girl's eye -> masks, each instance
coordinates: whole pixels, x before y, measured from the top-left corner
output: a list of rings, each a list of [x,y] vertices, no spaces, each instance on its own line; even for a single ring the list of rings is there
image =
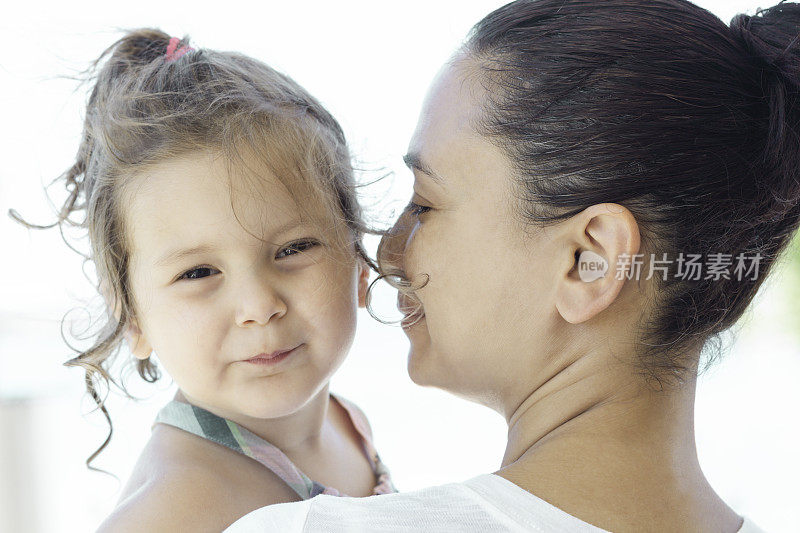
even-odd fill
[[[315,241],[308,240],[306,241],[300,241],[293,243],[286,247],[280,250],[276,256],[276,259],[279,259],[290,256],[295,255],[298,253],[306,251],[311,248],[319,244]]]
[[[186,279],[190,280],[195,279],[199,279],[211,276],[217,271],[211,267],[201,266],[190,270],[181,275],[179,279]]]
[[[411,200],[406,208],[408,212],[414,216],[419,216],[431,210],[432,208],[428,206],[424,206],[417,204],[412,201]]]
[[[307,250],[319,244],[319,242],[308,240],[306,241],[300,241],[293,243],[286,247],[280,250],[276,257],[278,259],[298,254]],[[200,266],[187,271],[178,278],[178,280],[196,280],[212,276],[220,271],[208,266]]]

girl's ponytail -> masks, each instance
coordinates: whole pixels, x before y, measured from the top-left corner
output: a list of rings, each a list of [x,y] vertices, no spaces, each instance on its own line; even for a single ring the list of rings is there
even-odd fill
[[[127,256],[124,250],[120,219],[113,200],[115,188],[112,166],[107,161],[112,151],[108,148],[115,143],[106,132],[106,127],[118,108],[111,102],[124,100],[128,95],[128,89],[146,67],[156,61],[171,61],[176,55],[176,44],[183,53],[192,50],[180,41],[157,29],[144,28],[130,31],[102,52],[83,73],[85,83],[94,82],[86,107],[81,139],[74,164],[52,182],[62,180],[68,194],[58,211],[56,221],[48,226],[29,223],[15,210],[9,210],[9,216],[27,228],[46,229],[58,226],[64,237],[63,224],[88,230],[93,248],[93,256],[86,256],[71,246],[64,236],[67,246],[82,255],[86,261],[93,260],[98,268],[98,291],[102,294],[112,311],[95,344],[64,363],[68,367],[83,368],[86,391],[103,414],[109,426],[107,438],[85,461],[90,469],[100,471],[90,464],[109,443],[113,433],[113,424],[100,391],[113,383],[129,396],[124,384],[117,383],[109,372],[111,358],[119,349],[132,316],[132,303],[127,292]],[[136,360],[137,371],[145,381],[154,382],[160,377],[157,367],[149,360]],[[73,220],[72,215],[82,211],[83,220]],[[159,68],[153,64],[151,70]]]
[[[178,50],[187,51],[194,50],[188,47],[188,37],[179,40],[160,30],[151,28],[141,28],[130,31],[103,51],[84,72],[86,82],[95,81],[87,103],[82,137],[75,162],[69,169],[59,176],[54,181],[63,180],[69,195],[60,208],[57,221],[49,225],[38,225],[27,222],[13,209],[8,213],[11,217],[24,226],[35,229],[47,229],[63,223],[75,226],[84,226],[84,222],[75,222],[69,218],[73,213],[86,209],[86,203],[93,192],[93,182],[91,173],[87,174],[97,139],[93,118],[105,111],[104,103],[128,81],[135,79],[138,70],[157,60],[170,61],[176,53],[169,51],[171,41],[177,41]],[[101,70],[97,67],[109,56]]]

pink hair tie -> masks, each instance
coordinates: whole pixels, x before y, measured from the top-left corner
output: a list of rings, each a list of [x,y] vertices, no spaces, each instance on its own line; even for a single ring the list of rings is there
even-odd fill
[[[165,59],[167,61],[172,61],[176,60],[188,52],[194,50],[194,48],[184,45],[176,50],[178,43],[179,45],[180,39],[177,37],[171,37],[168,45],[166,50]]]

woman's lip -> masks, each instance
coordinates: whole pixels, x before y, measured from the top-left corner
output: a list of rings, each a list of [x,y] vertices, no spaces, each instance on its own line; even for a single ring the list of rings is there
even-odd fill
[[[401,328],[407,328],[417,324],[421,321],[425,319],[425,312],[421,313],[415,313],[404,317],[401,322]]]
[[[397,309],[401,312],[405,314],[412,314],[420,311],[422,307],[421,303],[414,303],[411,298],[404,294],[398,292],[397,305]]]
[[[425,313],[420,302],[415,298],[413,299],[407,295],[401,292],[398,292],[397,305],[398,310],[404,315],[401,321],[401,327],[405,329],[414,325],[425,318]]]

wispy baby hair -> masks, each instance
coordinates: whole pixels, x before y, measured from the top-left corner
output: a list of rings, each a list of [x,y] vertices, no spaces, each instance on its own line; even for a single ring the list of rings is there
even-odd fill
[[[341,127],[319,102],[294,81],[261,62],[238,53],[189,47],[188,38],[176,39],[158,29],[133,29],[105,50],[87,69],[88,80],[94,82],[86,109],[82,135],[75,163],[61,177],[69,193],[54,224],[47,226],[30,225],[12,210],[11,216],[30,228],[77,226],[88,231],[91,245],[89,257],[96,267],[98,289],[108,304],[107,321],[91,346],[64,364],[84,368],[86,389],[107,420],[110,430],[104,443],[85,461],[88,467],[109,442],[113,433],[112,422],[99,392],[101,384],[115,383],[129,397],[127,390],[110,376],[109,369],[121,345],[127,327],[134,322],[136,306],[129,283],[130,240],[121,208],[127,183],[148,166],[201,149],[222,153],[230,166],[245,167],[243,154],[253,155],[295,195],[312,196],[324,205],[325,217],[340,243],[352,246],[352,250],[374,268],[362,245],[362,236],[371,231],[365,226],[357,198],[349,151]],[[149,358],[135,361],[138,374],[149,383],[159,379],[159,370]],[[303,213],[319,220],[320,212]],[[82,219],[76,220],[74,215],[83,211]]]

